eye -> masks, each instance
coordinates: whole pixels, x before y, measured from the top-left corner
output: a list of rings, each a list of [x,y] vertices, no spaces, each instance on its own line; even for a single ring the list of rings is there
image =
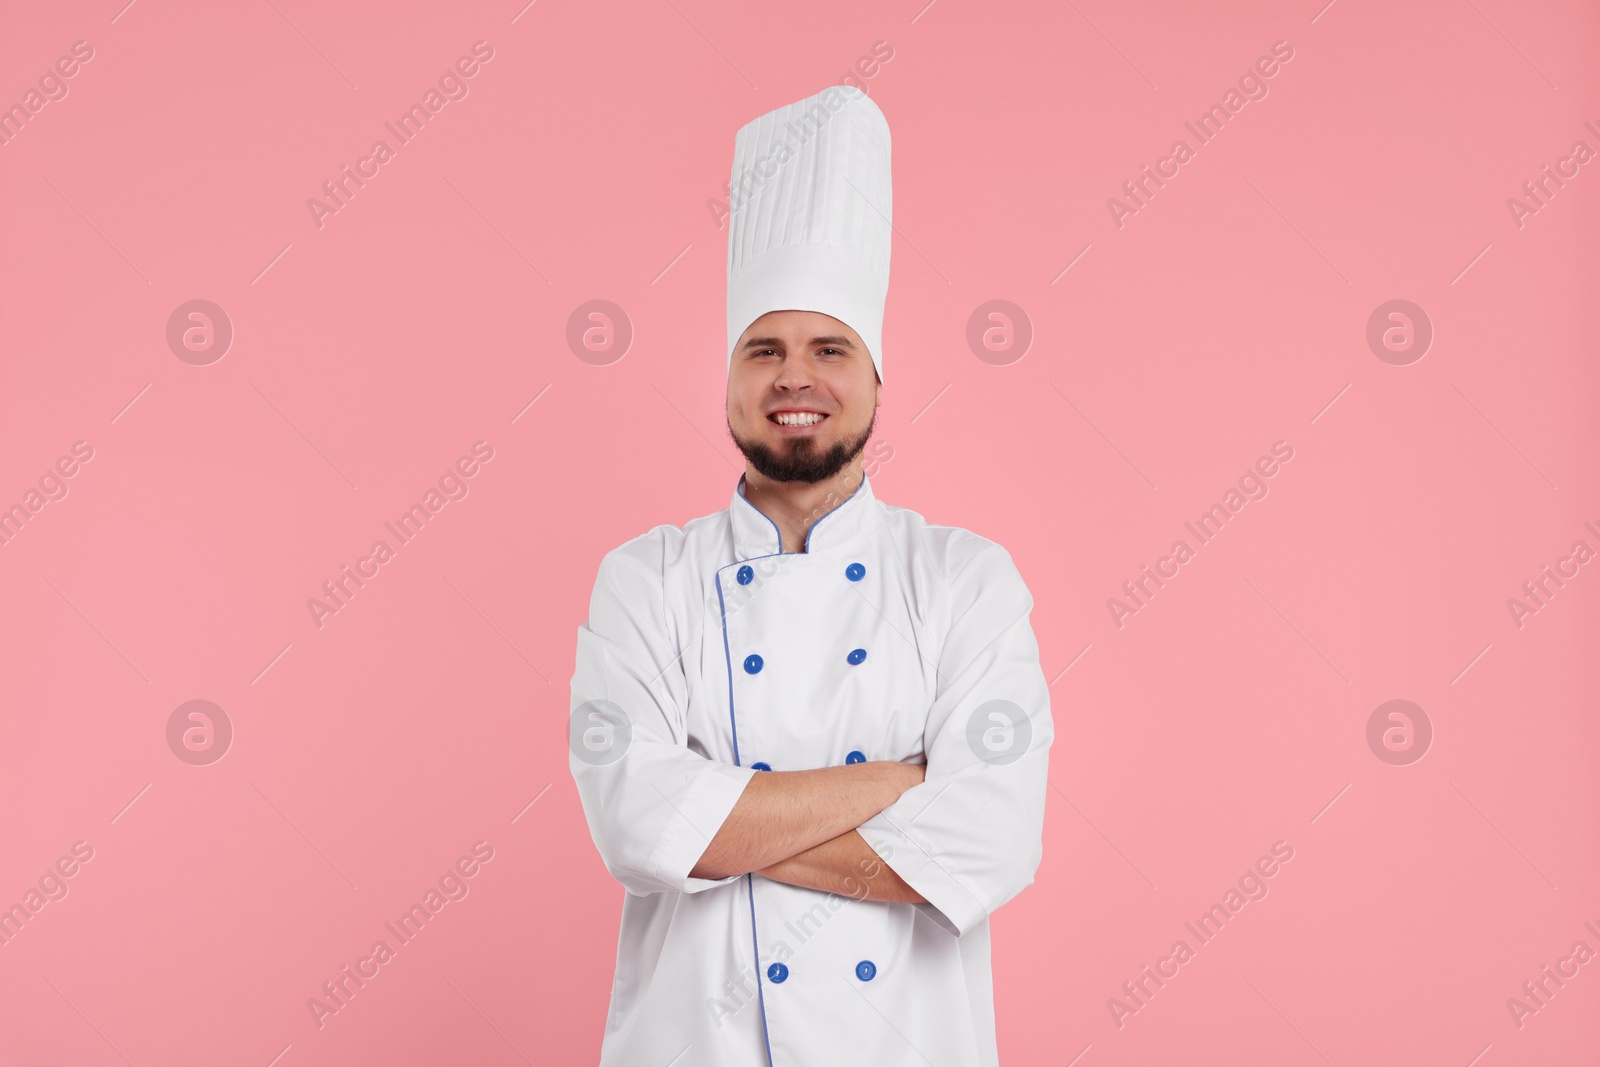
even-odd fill
[[[820,350],[820,353],[832,353],[836,355],[844,355],[843,351],[836,348],[826,347]]]

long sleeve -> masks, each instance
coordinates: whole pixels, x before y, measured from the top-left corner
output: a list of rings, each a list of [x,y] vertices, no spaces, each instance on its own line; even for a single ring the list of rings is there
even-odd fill
[[[1054,737],[1049,697],[1029,619],[1033,601],[1008,552],[997,544],[984,542],[951,579],[948,626],[938,661],[938,685],[925,732],[926,779],[858,828],[865,841],[928,902],[914,906],[956,937],[967,933],[1032,882],[1041,858],[1049,747]]]
[[[609,553],[600,563],[587,621],[579,628],[569,730],[569,764],[593,839],[609,872],[630,892],[641,895],[669,891],[694,893],[735,880],[695,878],[689,874],[756,771],[708,759],[688,748],[686,683],[678,649],[668,627],[664,604],[660,542],[647,534]]]

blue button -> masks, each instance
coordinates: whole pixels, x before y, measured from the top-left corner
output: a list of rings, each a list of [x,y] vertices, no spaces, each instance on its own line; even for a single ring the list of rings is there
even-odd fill
[[[739,568],[736,574],[736,577],[739,584],[744,585],[750,584],[753,580],[754,575],[753,570],[750,566],[744,565]]]
[[[785,964],[781,963],[774,963],[767,969],[767,974],[770,981],[776,984],[785,981],[788,976],[789,971]]]
[[[859,750],[853,750],[847,754],[846,760],[846,764],[853,764],[865,762],[867,757]]]
[[[851,665],[859,665],[867,658],[866,649],[858,648],[851,651],[846,658]]]
[[[869,981],[876,975],[876,966],[869,960],[863,960],[856,965],[855,972],[857,977],[863,981]]]
[[[758,771],[769,771],[773,768],[766,761],[759,761],[751,764],[751,768]]]
[[[745,671],[749,674],[755,674],[761,671],[763,664],[763,660],[761,656],[757,654],[750,654],[744,661],[743,666]]]
[[[845,573],[848,580],[855,582],[859,582],[864,578],[866,571],[863,565],[859,563],[851,563],[846,569]]]

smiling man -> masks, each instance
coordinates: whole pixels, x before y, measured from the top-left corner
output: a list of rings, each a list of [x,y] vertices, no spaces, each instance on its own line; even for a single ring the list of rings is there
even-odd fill
[[[678,527],[660,526],[604,555],[579,640],[571,698],[570,766],[599,855],[626,892],[600,1063],[617,1066],[997,1065],[988,917],[1032,882],[1040,860],[1052,716],[1029,617],[1033,602],[1008,553],[996,543],[877,500],[861,465],[883,391],[882,329],[891,242],[890,136],[883,114],[861,91],[838,86],[749,122],[735,139],[734,185],[758,178],[729,223],[727,427],[748,464],[728,508]]]
[[[785,310],[766,313],[749,326],[734,348],[730,363],[727,405],[729,432],[749,463],[744,482],[746,499],[764,514],[773,517],[784,532],[783,551],[803,551],[803,538],[810,522],[842,495],[848,496],[863,477],[861,455],[872,431],[882,392],[873,362],[857,332],[831,316],[813,311]]]

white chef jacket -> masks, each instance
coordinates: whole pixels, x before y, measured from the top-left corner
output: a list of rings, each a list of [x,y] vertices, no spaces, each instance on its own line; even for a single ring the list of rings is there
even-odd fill
[[[1032,598],[1006,549],[963,529],[929,524],[917,513],[877,501],[866,478],[851,497],[810,526],[804,553],[783,553],[778,527],[744,498],[742,477],[728,508],[677,527],[662,525],[608,553],[601,562],[587,622],[580,627],[572,688],[573,754],[568,758],[591,833],[607,869],[626,889],[611,997],[601,1052],[601,1067],[819,1067],[846,1064],[971,1067],[997,1064],[988,916],[1032,882],[1040,857],[1052,719],[1029,616]],[[858,828],[868,845],[928,903],[886,903],[791,886],[753,873],[712,880],[689,875],[755,773],[816,768],[866,760],[926,761],[926,779]],[[604,755],[580,758],[580,737],[604,739]]]

